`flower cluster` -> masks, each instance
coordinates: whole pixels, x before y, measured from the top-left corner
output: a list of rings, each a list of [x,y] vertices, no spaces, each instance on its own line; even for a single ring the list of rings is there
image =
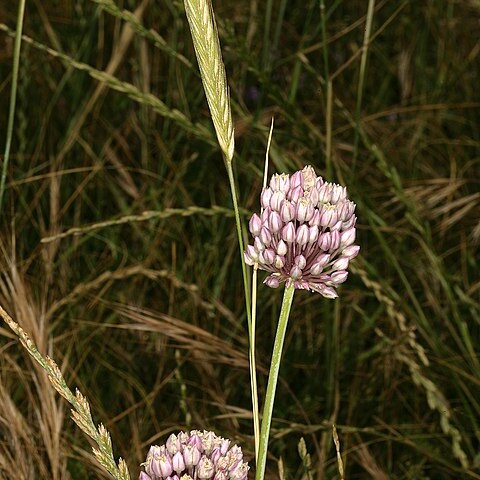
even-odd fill
[[[261,195],[262,211],[260,215],[254,214],[249,221],[249,229],[254,238],[253,245],[249,245],[244,253],[245,262],[249,265],[257,264],[259,268],[272,273],[263,282],[270,287],[275,288],[285,281],[289,285],[293,282],[295,288],[312,290],[328,298],[337,298],[336,287],[346,281],[348,274],[347,270],[350,260],[357,256],[360,247],[354,244],[356,233],[355,204],[348,199],[346,188],[323,180],[310,165],[290,176],[286,174],[276,174],[272,176],[269,186],[263,189]]]
[[[246,480],[249,467],[247,463],[243,462],[243,454],[241,448],[236,445],[230,446],[230,440],[219,437],[210,431],[202,431],[193,430],[189,433],[181,432],[177,435],[171,434],[164,445],[160,446],[155,445],[150,447],[146,460],[143,464],[145,471],[140,473],[139,480],[205,480],[209,479],[216,480]]]

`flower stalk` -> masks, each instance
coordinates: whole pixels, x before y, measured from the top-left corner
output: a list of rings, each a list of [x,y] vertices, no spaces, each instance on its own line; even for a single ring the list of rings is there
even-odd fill
[[[278,174],[273,175],[268,187],[264,186],[260,197],[261,207],[260,214],[253,214],[248,225],[254,240],[244,252],[245,264],[253,266],[255,275],[258,268],[270,272],[263,283],[274,289],[285,282],[285,290],[273,350],[262,419],[257,461],[256,480],[264,480],[269,437],[275,396],[287,325],[295,289],[309,290],[331,299],[338,297],[337,288],[347,280],[349,262],[358,255],[360,247],[354,244],[356,233],[355,204],[349,200],[345,187],[327,182],[317,175],[310,165],[292,175]]]
[[[294,282],[290,282],[285,288],[273,350],[268,381],[262,418],[260,438],[259,451],[256,469],[256,480],[263,480],[265,471],[271,422],[278,378],[283,348],[287,326],[295,290]]]

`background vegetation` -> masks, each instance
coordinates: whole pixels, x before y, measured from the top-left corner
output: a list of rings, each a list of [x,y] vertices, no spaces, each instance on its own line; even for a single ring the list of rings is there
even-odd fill
[[[368,2],[331,0],[321,15],[321,1],[219,0],[214,3],[231,92],[237,144],[236,169],[244,216],[257,208],[270,117],[276,118],[270,171],[291,172],[311,163],[326,179],[347,185],[352,199],[357,202],[359,256],[338,300],[329,301],[303,291],[295,296],[274,416],[268,476],[278,478],[277,461],[282,458],[286,479],[307,476],[296,448],[302,436],[311,455],[313,479],[339,478],[330,424],[336,423],[348,479],[480,479],[480,283],[478,274],[480,231],[480,40],[478,34],[480,4],[475,0],[375,1],[369,42],[363,48]],[[27,2],[20,69],[15,130],[1,221],[0,302],[34,339],[42,352],[54,356],[71,386],[78,386],[88,395],[96,421],[103,421],[112,434],[116,455],[126,458],[135,479],[149,444],[163,441],[170,432],[188,428],[210,428],[241,443],[249,459],[253,451],[244,296],[227,178],[215,140],[181,1],[36,0]],[[69,409],[7,328],[0,327],[0,477],[8,479],[68,479],[107,478],[94,461],[88,442],[69,418]],[[6,131],[17,1],[0,3],[0,131]],[[258,352],[260,392],[264,387],[282,292],[259,288]]]

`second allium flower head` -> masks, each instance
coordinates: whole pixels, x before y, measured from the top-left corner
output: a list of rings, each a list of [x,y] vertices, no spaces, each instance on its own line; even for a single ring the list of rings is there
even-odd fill
[[[257,264],[259,269],[265,270],[272,273],[265,279],[265,285],[275,288],[285,281],[289,285],[293,282],[295,288],[312,290],[328,298],[337,298],[336,287],[347,279],[349,261],[358,255],[360,247],[354,244],[356,233],[355,204],[348,199],[346,188],[323,180],[310,165],[290,176],[286,174],[276,174],[272,176],[269,186],[262,190],[261,199],[262,211],[260,215],[254,214],[249,221],[249,229],[254,238],[253,245],[249,245],[244,253],[245,262],[249,265]]]
[[[146,471],[140,473],[139,480],[246,480],[249,467],[243,460],[243,454],[241,448],[236,445],[230,446],[230,440],[219,437],[213,432],[192,430],[190,433],[182,432],[170,435],[165,444],[161,446],[155,445],[150,447],[146,461],[142,464]]]

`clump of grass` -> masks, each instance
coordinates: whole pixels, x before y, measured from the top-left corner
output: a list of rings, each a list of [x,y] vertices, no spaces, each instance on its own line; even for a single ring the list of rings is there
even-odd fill
[[[63,376],[58,366],[53,359],[48,356],[43,356],[38,350],[36,346],[26,333],[7,313],[0,305],[0,315],[7,324],[18,337],[21,343],[36,362],[40,365],[47,375],[50,382],[57,392],[69,402],[73,408],[71,412],[72,418],[79,428],[91,438],[99,448],[92,447],[93,453],[98,461],[110,474],[114,478],[118,480],[130,480],[128,468],[125,462],[122,458],[119,459],[118,466],[114,458],[110,435],[104,425],[95,426],[90,410],[90,406],[87,400],[77,388],[75,395],[67,385]]]

